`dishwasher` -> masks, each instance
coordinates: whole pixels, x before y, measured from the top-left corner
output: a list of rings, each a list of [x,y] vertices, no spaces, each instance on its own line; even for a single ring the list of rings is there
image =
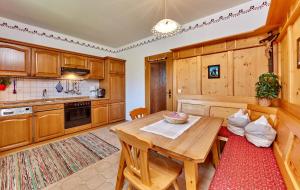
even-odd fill
[[[0,109],[0,151],[4,151],[22,146],[24,146],[32,143],[32,107],[18,107],[16,108],[10,108]]]

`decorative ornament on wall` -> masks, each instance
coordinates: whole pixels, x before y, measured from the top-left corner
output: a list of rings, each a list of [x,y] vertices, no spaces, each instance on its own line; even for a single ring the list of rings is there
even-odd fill
[[[162,38],[170,37],[175,35],[181,32],[181,25],[179,24],[175,21],[171,19],[167,19],[167,0],[164,0],[164,19],[160,20],[151,30],[154,35],[154,36]]]

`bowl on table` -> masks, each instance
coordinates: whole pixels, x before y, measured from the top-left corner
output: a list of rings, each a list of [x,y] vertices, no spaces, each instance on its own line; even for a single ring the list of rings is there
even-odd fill
[[[167,121],[168,123],[175,124],[182,124],[187,122],[189,117],[187,114],[179,112],[172,112],[168,113],[163,115],[163,116],[166,122]]]

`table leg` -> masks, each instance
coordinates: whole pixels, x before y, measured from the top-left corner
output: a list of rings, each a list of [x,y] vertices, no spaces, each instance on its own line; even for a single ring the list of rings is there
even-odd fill
[[[214,167],[216,168],[219,162],[218,143],[218,141],[220,140],[216,139],[212,147],[212,151],[213,161]]]
[[[124,155],[122,151],[121,152],[120,158],[118,171],[116,184],[115,189],[116,190],[122,190],[124,183],[124,171],[126,167],[126,163]]]
[[[186,179],[186,190],[197,190],[198,176],[198,164],[191,161],[184,161],[185,181]]]

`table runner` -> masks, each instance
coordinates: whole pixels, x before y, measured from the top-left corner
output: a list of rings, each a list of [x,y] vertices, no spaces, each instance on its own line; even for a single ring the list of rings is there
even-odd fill
[[[189,115],[189,118],[187,123],[181,124],[173,124],[169,123],[164,120],[161,120],[157,122],[146,126],[140,129],[141,130],[143,131],[152,133],[163,136],[168,138],[175,139],[182,134],[188,129],[196,123],[201,117],[197,116]]]

